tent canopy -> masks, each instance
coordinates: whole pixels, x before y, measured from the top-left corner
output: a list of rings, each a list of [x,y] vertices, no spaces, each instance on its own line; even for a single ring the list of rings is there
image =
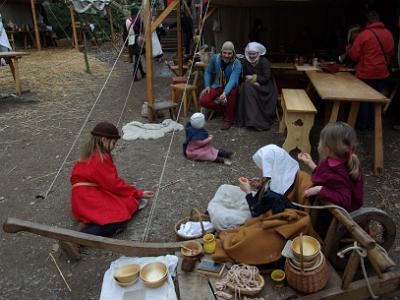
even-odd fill
[[[105,7],[111,3],[111,0],[71,0],[72,4],[73,3],[75,11],[79,13],[83,13],[90,9],[92,7],[100,11],[104,11]]]

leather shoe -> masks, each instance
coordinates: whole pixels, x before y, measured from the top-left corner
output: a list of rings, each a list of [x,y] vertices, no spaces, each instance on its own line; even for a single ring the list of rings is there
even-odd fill
[[[228,122],[224,122],[221,128],[219,129],[224,130],[229,130],[232,125],[232,123]]]

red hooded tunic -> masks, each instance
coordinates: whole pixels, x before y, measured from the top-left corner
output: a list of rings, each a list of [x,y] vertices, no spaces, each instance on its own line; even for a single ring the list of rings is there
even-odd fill
[[[316,186],[322,186],[319,196],[323,199],[344,208],[350,212],[355,210],[361,207],[363,203],[364,187],[364,177],[361,175],[358,180],[354,181],[349,176],[345,161],[328,158],[329,159],[322,160],[314,170],[311,177],[312,182]]]
[[[85,162],[77,161],[73,168],[70,180],[72,185],[81,182],[88,182],[97,184],[97,186],[77,186],[72,189],[72,196],[71,200],[72,212],[75,218],[80,221],[86,223],[92,223],[100,225],[125,221],[129,220],[138,208],[138,200],[142,197],[143,193],[141,190],[137,189],[130,185],[126,184],[124,180],[119,177],[111,155],[107,154],[103,154],[103,162],[98,152],[95,152],[89,160]]]

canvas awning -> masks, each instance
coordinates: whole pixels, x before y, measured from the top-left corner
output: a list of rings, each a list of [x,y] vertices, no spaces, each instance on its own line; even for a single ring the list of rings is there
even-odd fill
[[[79,13],[83,13],[85,12],[92,7],[100,11],[104,12],[105,7],[111,3],[113,1],[109,0],[71,0],[72,4],[73,3],[75,11]]]

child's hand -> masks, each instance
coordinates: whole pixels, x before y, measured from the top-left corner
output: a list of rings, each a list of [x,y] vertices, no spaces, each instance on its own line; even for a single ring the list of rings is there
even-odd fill
[[[312,187],[308,189],[304,192],[304,197],[309,197],[319,195],[320,191],[322,188],[322,186],[316,186]]]
[[[209,139],[212,140],[213,139],[213,135],[209,135]]]
[[[308,153],[300,152],[298,155],[298,159],[303,162],[309,167],[313,170],[314,168],[315,170],[316,165],[312,159],[311,155]]]
[[[147,199],[153,198],[155,194],[153,191],[143,191],[143,195],[142,198]]]
[[[249,181],[243,182],[245,181],[239,181],[239,186],[241,190],[247,194],[251,192],[251,187]]]

